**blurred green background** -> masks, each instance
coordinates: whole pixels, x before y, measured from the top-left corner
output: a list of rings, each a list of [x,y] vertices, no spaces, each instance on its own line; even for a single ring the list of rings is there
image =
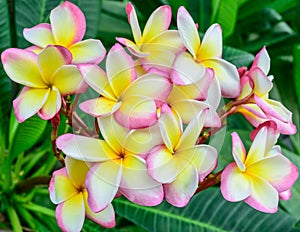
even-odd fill
[[[265,45],[271,57],[271,70],[270,74],[274,75],[274,88],[271,93],[272,98],[280,101],[293,112],[293,121],[299,129],[300,81],[300,1],[295,0],[170,0],[133,0],[142,28],[152,11],[162,4],[171,5],[173,12],[172,28],[176,28],[176,14],[179,6],[185,6],[199,26],[200,36],[213,23],[219,23],[223,30],[224,58],[239,67],[250,65],[256,53]],[[50,201],[47,187],[44,183],[48,182],[52,171],[60,167],[52,153],[50,141],[51,125],[37,117],[31,118],[22,124],[18,124],[12,110],[12,101],[18,94],[20,86],[13,84],[5,74],[0,64],[0,231],[59,231],[54,214],[55,207]],[[266,214],[256,211],[243,203],[229,203],[222,198],[218,186],[196,194],[186,208],[178,209],[164,202],[156,207],[145,207],[134,204],[120,197],[113,202],[117,216],[117,226],[113,229],[104,229],[90,221],[86,220],[83,231],[180,231],[260,231],[300,231],[300,180],[298,180],[292,190],[293,197],[288,201],[281,201],[279,211],[275,214]],[[24,48],[31,45],[22,36],[23,28],[49,21],[49,11],[62,2],[59,0],[0,0],[0,52],[10,47]],[[87,21],[86,38],[99,38],[108,50],[115,42],[115,36],[132,38],[125,11],[126,1],[90,0],[73,0],[85,14]],[[228,124],[224,143],[219,156],[219,170],[232,160],[230,135],[231,131],[237,131],[243,139],[249,141],[249,134],[252,128],[239,114],[228,119]],[[295,135],[280,137],[279,143],[282,147],[284,154],[300,168],[300,132]],[[62,124],[59,131],[62,133],[71,129]]]

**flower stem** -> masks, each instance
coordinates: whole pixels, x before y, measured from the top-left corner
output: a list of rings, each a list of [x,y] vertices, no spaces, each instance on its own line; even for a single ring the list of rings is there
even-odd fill
[[[57,132],[60,119],[59,118],[59,112],[51,121],[52,127],[51,138],[51,142],[52,150],[55,156],[60,163],[64,166],[65,166],[65,164],[63,156],[62,157],[60,150],[59,152],[56,145],[56,141],[58,133]]]
[[[48,186],[51,178],[50,176],[37,176],[39,177],[34,177],[26,179],[25,179],[21,181],[16,184],[15,189],[17,193],[23,193],[27,192],[36,186],[45,185],[43,186]]]
[[[223,170],[215,174],[210,174],[204,181],[199,184],[199,186],[196,191],[195,194],[199,193],[199,192],[204,190],[212,186],[219,184],[220,182],[221,175]]]

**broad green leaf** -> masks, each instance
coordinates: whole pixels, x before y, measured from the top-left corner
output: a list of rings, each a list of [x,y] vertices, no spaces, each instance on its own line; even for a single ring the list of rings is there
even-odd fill
[[[232,34],[235,28],[236,20],[237,22],[238,5],[238,1],[234,0],[213,0],[212,3],[213,14],[212,18],[211,23],[218,23],[221,25],[223,33],[223,37],[225,38]]]
[[[292,188],[292,194],[291,198],[287,201],[281,201],[281,204],[286,211],[290,213],[294,217],[298,219],[296,220],[300,220],[300,212],[299,208],[300,196],[300,178],[297,179],[299,180],[297,180]],[[300,157],[294,153],[289,150],[282,148],[282,152],[286,157],[290,159],[290,161],[294,163],[298,168],[299,171],[300,169]]]
[[[188,0],[187,3],[187,8],[189,12],[195,21],[196,22],[198,22],[198,30],[202,32],[205,32],[208,28],[210,25],[211,13],[212,15],[211,8],[211,1],[203,0]]]
[[[0,65],[0,119],[1,117],[0,124],[0,154],[2,154],[6,145],[7,136],[8,130],[8,124],[9,114],[11,107],[11,94],[12,90],[11,85],[11,81],[7,78],[3,69],[2,62]],[[6,0],[0,0],[0,16],[1,14],[0,23],[0,54],[7,48],[11,46],[10,26],[9,21],[9,16],[8,5]]]
[[[97,35],[97,31],[100,20],[100,16],[102,1],[98,0],[88,0],[90,1],[82,0],[70,0],[74,3],[81,9],[85,16],[86,20],[87,29],[86,30],[85,38],[92,38],[96,36]]]
[[[299,129],[300,123],[299,106],[296,97],[297,97],[294,79],[293,64],[289,60],[285,60],[275,57],[271,56],[271,69],[270,74],[274,75],[273,83],[275,83],[274,89],[270,94],[270,98],[279,101],[289,110],[293,113],[292,118],[294,123],[298,129],[296,134],[289,137],[292,144],[295,152],[300,156],[300,134]]]
[[[8,130],[9,118],[11,108],[12,90],[12,84],[8,77],[4,74],[4,71],[1,67],[0,72],[0,119],[1,117],[0,124],[0,143],[2,148],[6,147]]]
[[[12,114],[10,124],[10,132],[12,133],[10,137],[11,138],[9,146],[9,158],[12,162],[14,158],[21,153],[29,149],[33,146],[38,142],[46,127],[47,123],[47,121],[41,119],[37,116],[36,115],[19,124],[16,119],[14,114]],[[50,141],[50,135],[49,137],[49,143]]]
[[[116,212],[120,215],[140,226],[148,231],[195,231],[199,232],[204,231],[235,231],[239,232],[243,231],[252,232],[250,231],[271,232],[292,231],[297,219],[280,210],[274,214],[267,214],[256,211],[243,202],[235,203],[228,202],[222,197],[219,188],[210,188],[196,195],[185,208],[177,208],[172,206],[165,202],[158,206],[154,207],[146,207],[135,204],[123,198],[114,199],[114,204]]]
[[[11,46],[10,26],[9,21],[9,14],[7,0],[0,0],[0,16],[1,14],[0,23],[0,52],[1,52],[5,49]]]
[[[31,44],[24,39],[23,36],[23,29],[29,27],[29,28],[43,22],[47,22],[49,19],[49,15],[51,10],[61,2],[60,0],[29,0],[31,1],[25,0],[15,0],[15,17],[16,25],[17,43],[18,47],[24,48],[30,46]]]
[[[252,54],[242,50],[237,49],[230,47],[224,46],[223,53],[223,58],[232,63],[238,68],[244,66],[249,66],[252,62],[254,58],[254,57]]]
[[[103,6],[102,11],[100,17],[100,22],[98,26],[97,38],[99,38],[103,43],[105,47],[109,47],[116,43],[115,37],[124,37],[130,39],[132,39],[132,35],[129,23],[128,24],[125,8],[126,4],[123,3],[125,2],[117,2],[103,1]]]
[[[30,43],[26,41],[23,37],[23,29],[27,27],[32,27],[40,23],[49,22],[49,15],[51,10],[60,4],[61,0],[29,0],[31,1],[23,0],[15,0],[15,10],[16,28],[18,47],[25,47],[30,46]],[[87,28],[85,37],[88,38],[95,37],[97,33],[101,8],[101,1],[97,0],[91,0],[87,1],[81,0],[72,0],[72,2],[79,6],[85,15],[87,23]]]
[[[297,101],[300,108],[300,44],[298,44],[294,46],[294,81],[296,93],[297,99]]]

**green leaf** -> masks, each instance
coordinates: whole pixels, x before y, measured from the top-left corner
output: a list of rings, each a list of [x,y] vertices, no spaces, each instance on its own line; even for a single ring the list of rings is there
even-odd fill
[[[13,134],[9,137],[11,138],[9,146],[9,158],[12,162],[14,158],[21,153],[29,149],[33,146],[38,142],[46,127],[47,123],[47,121],[41,119],[37,116],[36,115],[28,119],[24,122],[19,124],[16,119],[14,114],[13,113],[11,117],[10,128],[10,132]],[[50,138],[49,141],[50,143]]]
[[[102,6],[102,1],[98,0],[91,0],[87,1],[85,0],[70,0],[74,3],[81,9],[85,16],[86,20],[87,29],[86,30],[85,38],[91,38],[96,36],[97,34],[98,27],[100,20],[100,14]]]
[[[1,14],[0,23],[0,52],[1,52],[5,49],[11,46],[10,30],[9,17],[9,13],[8,9],[7,0],[0,0],[0,16]]]
[[[0,124],[0,154],[4,152],[4,148],[6,145],[6,141],[8,130],[8,124],[9,114],[11,107],[11,91],[12,93],[11,81],[7,78],[3,69],[2,62],[0,65],[0,119],[1,117]],[[1,14],[0,23],[0,54],[7,48],[11,46],[10,26],[9,21],[9,14],[7,2],[6,0],[0,0],[0,16]]]
[[[218,23],[222,26],[223,35],[225,38],[232,34],[235,28],[236,20],[237,22],[238,5],[238,1],[234,0],[216,0],[212,1],[212,6],[213,12],[212,23]]]
[[[300,108],[300,44],[298,44],[294,46],[294,81],[296,93],[298,104]]]
[[[286,211],[290,213],[294,217],[298,219],[296,220],[300,220],[300,212],[299,208],[300,196],[300,178],[298,178],[291,190],[292,194],[291,198],[287,201],[281,201],[281,204]],[[300,169],[300,157],[298,156],[294,153],[286,149],[282,148],[282,152],[286,157],[290,159],[290,161],[294,163],[298,168],[299,171]]]
[[[207,231],[245,231],[249,232],[253,231],[270,232],[292,231],[297,219],[280,210],[274,214],[267,214],[256,211],[243,202],[235,203],[230,203],[223,199],[218,188],[210,188],[196,195],[185,208],[177,208],[172,206],[165,202],[158,206],[154,207],[146,207],[135,204],[123,198],[114,199],[114,204],[116,212],[120,215],[140,226],[148,231]]]
[[[24,39],[23,36],[23,29],[25,28],[32,27],[40,23],[48,21],[48,18],[51,10],[61,2],[60,0],[29,0],[31,1],[25,0],[15,0],[15,19],[16,25],[17,43],[18,47],[24,48],[30,46],[31,44]]]
[[[237,67],[248,66],[253,62],[254,58],[254,57],[252,54],[242,50],[237,49],[230,47],[224,46],[223,53],[223,58],[232,63]]]

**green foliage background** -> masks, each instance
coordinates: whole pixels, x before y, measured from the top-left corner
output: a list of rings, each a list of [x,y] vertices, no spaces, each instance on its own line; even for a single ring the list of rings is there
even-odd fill
[[[200,35],[213,23],[220,23],[223,29],[224,45],[223,57],[239,67],[249,65],[258,51],[265,45],[271,57],[271,72],[274,76],[274,89],[271,93],[272,98],[279,100],[293,112],[293,121],[299,129],[300,81],[300,1],[295,0],[156,0],[131,0],[136,7],[142,27],[153,10],[162,4],[169,4],[173,11],[172,28],[176,27],[176,14],[179,6],[184,5],[199,25]],[[54,216],[55,206],[50,203],[47,187],[42,184],[48,181],[53,170],[61,167],[51,152],[50,138],[51,124],[34,117],[19,125],[12,111],[12,101],[17,95],[20,87],[10,81],[0,65],[0,72],[0,230],[27,231],[59,231]],[[288,201],[281,201],[279,211],[275,214],[265,214],[254,210],[243,203],[229,203],[223,199],[217,187],[206,190],[194,196],[188,206],[182,209],[173,207],[165,202],[156,207],[143,207],[132,203],[123,198],[115,199],[114,204],[117,215],[117,227],[109,230],[116,231],[238,231],[300,231],[300,180],[298,180],[292,190],[293,197]],[[0,52],[10,47],[24,48],[30,45],[22,37],[23,27],[31,27],[39,23],[49,21],[49,12],[62,1],[58,0],[0,0]],[[108,50],[115,42],[115,36],[132,38],[125,11],[126,1],[90,0],[73,0],[85,14],[87,21],[86,39],[93,37],[101,40]],[[230,134],[233,130],[238,132],[245,141],[249,139],[249,133],[252,128],[239,114],[228,118],[228,129],[219,157],[219,170],[231,161],[231,151]],[[295,135],[280,137],[279,143],[283,148],[284,154],[300,168],[300,132]],[[82,231],[109,231],[87,220]],[[60,129],[61,134],[69,129],[64,124]]]

